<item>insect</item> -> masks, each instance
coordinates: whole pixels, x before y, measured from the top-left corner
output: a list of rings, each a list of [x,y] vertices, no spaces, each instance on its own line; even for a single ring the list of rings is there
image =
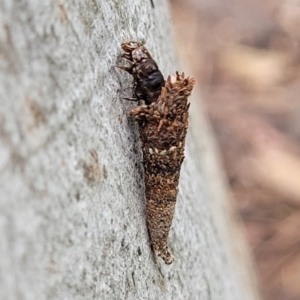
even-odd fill
[[[137,101],[143,100],[146,105],[140,105],[130,110],[130,114],[138,124],[140,137],[142,144],[146,202],[146,221],[152,246],[156,254],[164,260],[166,264],[171,264],[174,258],[168,248],[167,240],[175,209],[181,165],[184,159],[184,150],[185,138],[188,126],[188,110],[190,105],[187,100],[190,95],[195,83],[194,79],[178,72],[174,75],[170,76],[164,81],[160,71],[148,51],[141,43],[130,41],[121,45],[125,52],[122,56],[129,61],[130,67],[122,66],[120,68],[130,73],[134,79],[134,97],[125,99]]]
[[[126,59],[130,66],[118,66],[119,68],[124,70],[131,74],[134,78],[134,98],[126,98],[124,99],[135,101],[143,100],[146,104],[150,104],[156,101],[161,92],[162,87],[164,86],[165,80],[156,63],[152,58],[147,49],[140,43],[131,41],[132,42],[123,43],[121,46],[124,51],[122,57]]]

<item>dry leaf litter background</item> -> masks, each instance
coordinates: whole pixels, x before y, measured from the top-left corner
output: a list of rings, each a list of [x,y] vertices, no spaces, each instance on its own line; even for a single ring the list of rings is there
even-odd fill
[[[244,221],[250,246],[255,258],[262,295],[265,300],[300,300],[300,1],[290,0],[281,1],[261,0],[172,0],[171,6],[179,51],[186,57],[190,66],[190,73],[196,77],[222,153],[224,165],[235,200],[237,210]]]

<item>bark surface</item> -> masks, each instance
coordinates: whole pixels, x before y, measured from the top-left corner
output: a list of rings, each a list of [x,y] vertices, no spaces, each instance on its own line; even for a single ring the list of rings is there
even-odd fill
[[[195,93],[190,110],[191,114],[186,143],[185,158],[182,168],[175,214],[168,241],[176,261],[168,267],[151,252],[145,217],[145,192],[143,178],[141,146],[136,125],[126,114],[134,105],[121,99],[127,95],[132,79],[112,66],[120,64],[120,43],[130,40],[142,41],[155,58],[164,76],[183,70],[177,64],[171,30],[171,22],[166,1],[121,1],[115,0],[71,1],[29,0],[25,1],[7,0],[0,5],[0,244],[0,299],[12,300],[35,299],[169,299],[246,300],[259,299],[248,266],[249,258],[240,231],[236,229],[221,174],[215,154],[210,132]]]

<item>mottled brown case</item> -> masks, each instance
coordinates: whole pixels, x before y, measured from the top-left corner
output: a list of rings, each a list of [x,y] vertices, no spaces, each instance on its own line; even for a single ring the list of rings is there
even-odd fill
[[[185,139],[188,126],[188,111],[190,105],[187,100],[190,95],[195,83],[194,79],[178,73],[168,77],[165,82],[163,77],[156,64],[146,48],[141,43],[130,41],[132,42],[122,43],[122,47],[125,52],[123,55],[131,65],[119,67],[134,76],[134,98],[126,98],[135,101],[144,101],[145,105],[141,105],[131,110],[130,114],[136,121],[139,127],[139,131],[142,144],[144,172],[146,193],[146,219],[151,242],[155,253],[163,259],[167,265],[173,263],[173,257],[168,248],[167,240],[174,213],[178,187],[181,165],[184,159],[184,151]]]

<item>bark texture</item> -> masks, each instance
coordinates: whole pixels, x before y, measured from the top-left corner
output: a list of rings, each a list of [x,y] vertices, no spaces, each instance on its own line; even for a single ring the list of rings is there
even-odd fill
[[[170,26],[167,1],[97,0],[90,1],[8,0],[0,3],[0,299],[12,300],[35,299],[167,299],[248,300],[259,299],[248,268],[249,258],[240,233],[232,222],[232,215],[205,119],[196,101],[192,100],[190,126],[187,134],[185,158],[182,168],[175,215],[169,237],[170,246],[176,259],[171,266],[167,266],[160,260],[156,260],[151,250],[146,226],[144,189],[141,148],[136,125],[128,118],[127,111],[135,105],[122,100],[128,93],[131,77],[112,67],[120,62],[120,42],[135,40],[143,42],[155,58],[164,76],[172,74],[178,69]]]

